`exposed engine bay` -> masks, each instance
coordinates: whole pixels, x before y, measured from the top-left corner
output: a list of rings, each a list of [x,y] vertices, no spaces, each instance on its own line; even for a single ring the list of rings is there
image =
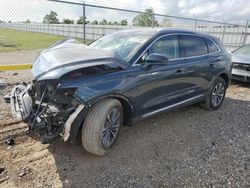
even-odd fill
[[[29,129],[37,133],[41,139],[43,143],[47,143],[57,138],[60,134],[63,136],[65,128],[64,124],[65,125],[70,115],[76,110],[77,106],[82,103],[73,97],[75,89],[60,89],[60,84],[56,81],[42,81],[38,82],[34,81],[32,84],[27,86],[23,85],[18,86],[13,89],[11,99],[13,116],[21,118],[28,124]]]

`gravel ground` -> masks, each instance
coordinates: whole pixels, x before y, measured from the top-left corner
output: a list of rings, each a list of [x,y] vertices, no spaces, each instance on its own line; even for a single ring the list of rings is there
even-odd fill
[[[4,126],[4,121],[9,122],[9,115],[7,106],[1,105],[1,114],[6,115],[0,117],[2,121],[0,127],[0,187],[233,187],[250,187],[250,118],[249,114],[250,104],[250,86],[246,84],[234,83],[228,90],[225,102],[218,111],[207,111],[196,105],[169,112],[144,121],[132,127],[123,128],[120,135],[111,153],[103,157],[94,156],[84,151],[79,140],[74,144],[70,144],[59,141],[49,145],[43,145],[33,137],[24,132],[25,127],[23,123],[12,123]],[[10,147],[3,142],[8,138],[14,138],[16,144]]]
[[[33,63],[35,59],[38,55],[41,50],[40,49],[38,50],[25,50],[14,52],[0,52],[0,65],[13,64],[23,64],[27,63],[29,64]]]

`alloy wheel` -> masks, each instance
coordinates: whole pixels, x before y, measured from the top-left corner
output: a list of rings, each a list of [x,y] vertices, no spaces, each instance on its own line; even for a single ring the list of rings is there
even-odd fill
[[[224,98],[225,93],[225,89],[224,85],[220,82],[218,83],[217,83],[213,90],[211,97],[211,99],[213,106],[217,107],[218,106],[220,105]]]
[[[106,148],[110,147],[116,139],[121,122],[121,113],[119,109],[117,108],[113,108],[108,114],[106,117],[106,122],[105,120],[104,128],[102,132],[102,137],[101,139],[103,147]]]

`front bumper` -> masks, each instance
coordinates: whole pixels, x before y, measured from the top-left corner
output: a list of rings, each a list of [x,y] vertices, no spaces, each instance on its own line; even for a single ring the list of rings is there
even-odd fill
[[[43,143],[48,143],[54,140],[61,135],[64,141],[72,140],[76,135],[75,130],[72,130],[72,127],[79,127],[83,120],[86,109],[84,104],[77,102],[74,98],[69,96],[65,96],[68,102],[63,104],[59,103],[59,104],[50,103],[48,100],[44,102],[42,97],[40,100],[36,100],[34,95],[32,95],[33,91],[32,85],[24,86],[26,85],[17,85],[12,91],[10,97],[11,109],[13,117],[24,120],[28,124],[29,130],[35,132],[40,138]],[[51,99],[57,99],[63,97],[60,93],[59,97],[55,92],[52,96],[56,97]],[[46,96],[46,88],[41,95]]]
[[[28,91],[30,90],[31,86],[32,85],[28,85],[27,87],[23,85],[19,85],[15,87],[12,90],[10,98],[11,108],[12,116],[16,118],[25,120],[30,114],[32,110],[32,99],[29,94]]]
[[[250,82],[250,71],[235,69],[233,67],[232,72],[232,79],[235,80],[245,82]]]

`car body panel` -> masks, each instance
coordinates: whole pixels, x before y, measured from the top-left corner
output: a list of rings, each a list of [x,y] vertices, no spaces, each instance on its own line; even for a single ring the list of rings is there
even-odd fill
[[[34,64],[32,69],[32,73],[35,79],[39,80],[58,79],[63,75],[69,72],[82,68],[93,66],[103,65],[110,66],[116,66],[125,67],[125,65],[119,57],[114,53],[110,51],[102,50],[92,49],[85,45],[80,43],[75,40],[69,39],[70,40],[65,40],[47,49],[40,53]]]

